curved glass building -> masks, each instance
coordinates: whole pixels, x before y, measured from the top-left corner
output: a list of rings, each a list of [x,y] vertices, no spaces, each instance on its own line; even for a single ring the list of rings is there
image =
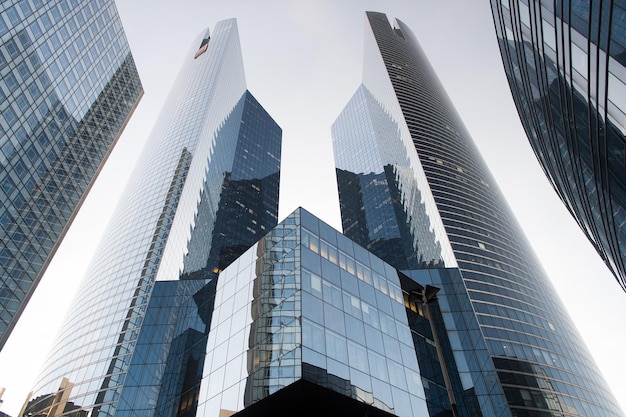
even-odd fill
[[[11,0],[0,3],[0,350],[5,343],[99,172],[143,94],[143,89],[113,0],[80,1],[76,0],[32,1]]]
[[[625,291],[626,289],[626,16],[626,1],[622,0],[592,2],[588,0],[546,1],[493,1],[492,9],[502,57],[514,101],[531,146],[552,186]]]
[[[463,389],[479,396],[480,410],[473,415],[532,417],[593,416],[623,416],[523,234],[478,151],[447,96],[412,32],[399,20],[392,26],[384,14],[367,12],[366,24],[363,85],[332,128],[344,234],[417,281],[424,279],[414,268],[459,267],[459,280],[449,283],[458,300],[461,292],[470,302],[480,330],[468,333],[468,338],[485,341],[490,358],[484,363],[470,353],[467,361],[455,354],[456,363],[462,375]],[[439,296],[439,304],[447,307],[451,299],[445,292]],[[462,318],[466,313],[456,309],[450,317]],[[453,348],[462,342],[450,336]],[[507,398],[504,406],[499,402],[503,395]],[[474,379],[483,374],[482,382]],[[452,322],[446,321],[448,332]],[[486,380],[497,386],[487,386]]]
[[[282,131],[246,88],[236,20],[219,21],[212,34],[207,31],[196,39],[103,239],[80,287],[28,403],[25,414],[86,415],[96,416],[169,414],[166,410],[194,415],[208,329],[211,318],[213,294],[218,273],[277,224],[279,174]]]

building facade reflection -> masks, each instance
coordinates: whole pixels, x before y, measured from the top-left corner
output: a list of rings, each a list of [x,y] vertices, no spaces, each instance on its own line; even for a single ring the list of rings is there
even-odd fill
[[[350,415],[382,415],[421,416],[427,413],[423,387],[398,272],[304,210],[299,208],[221,273],[216,290],[215,306],[207,348],[207,360],[200,393],[199,415],[216,416],[262,412],[266,414],[294,413],[325,406],[315,403],[332,397],[336,402],[325,405],[350,410]]]
[[[91,1],[4,1],[0,6],[0,275],[0,350],[4,344],[40,280],[90,188],[143,94],[143,89],[113,0]]]
[[[281,139],[282,131],[246,88],[236,21],[231,19],[217,23],[211,35],[208,30],[198,37],[187,57],[185,63],[83,282],[34,390],[35,400],[55,391],[61,378],[72,380],[73,387],[66,397],[92,416],[134,415],[195,416],[208,327],[211,320],[216,280],[218,273],[277,223]]]
[[[195,416],[205,355],[207,336],[212,317],[216,283],[221,271],[231,263],[277,223],[281,144],[281,129],[250,93],[246,92],[216,134],[216,145],[212,156],[215,162],[208,167],[195,222],[184,261],[183,271],[176,280],[156,281],[115,415],[134,415],[138,410],[158,416]],[[151,364],[154,370],[149,374],[147,364]]]
[[[365,177],[372,172],[381,172],[388,163],[404,163],[405,156],[397,153],[395,161],[378,143],[394,141],[418,162],[412,164],[414,177],[429,221],[428,228],[437,238],[444,266],[458,266],[459,275],[448,275],[441,283],[430,282],[423,272],[402,271],[424,285],[429,284],[440,288],[439,305],[447,316],[446,326],[465,393],[476,394],[481,414],[486,415],[543,416],[572,415],[623,416],[559,300],[558,296],[536,259],[469,135],[457,115],[412,32],[397,19],[392,27],[384,13],[366,12],[365,54],[363,84],[335,123],[333,133],[344,233],[394,266],[403,269],[406,262],[376,247],[374,237],[358,232],[369,228],[367,221],[386,209],[377,201],[360,201],[342,190],[341,170],[350,170],[350,175]],[[404,211],[394,212],[398,223],[404,223],[411,213],[405,205]],[[485,344],[488,354],[479,359],[470,350],[475,348],[484,353]],[[399,127],[388,131],[389,117]],[[432,241],[432,233],[427,233],[423,244]],[[367,125],[361,130],[341,126]],[[461,310],[450,310],[452,299]],[[537,399],[532,403],[520,400],[530,396]],[[459,331],[466,332],[461,343]],[[381,227],[395,224],[390,220]],[[371,139],[377,135],[381,137],[377,142]],[[364,87],[370,96],[363,94]]]
[[[624,290],[626,290],[626,46],[626,0],[592,2],[580,0],[568,0],[561,2],[514,1],[508,2],[492,1],[493,16],[505,70],[516,106],[529,141],[550,183]]]

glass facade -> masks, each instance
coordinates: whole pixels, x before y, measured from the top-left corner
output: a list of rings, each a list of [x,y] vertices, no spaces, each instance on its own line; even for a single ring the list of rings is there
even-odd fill
[[[11,0],[0,3],[0,278],[0,350],[4,344],[88,191],[142,95],[143,91],[113,0],[76,1]]]
[[[555,2],[525,0],[521,1],[493,1],[492,10],[505,70],[516,106],[531,145],[552,186],[625,291],[626,288],[626,0],[591,2],[587,0],[570,0]]]
[[[246,88],[236,20],[219,21],[211,34],[207,31],[199,37],[190,52],[98,250],[85,277],[34,389],[30,409],[39,413],[59,409],[59,402],[50,405],[43,401],[50,394],[93,416],[132,415],[195,415],[207,333],[210,324],[217,274],[277,223],[280,158],[282,131]],[[58,415],[76,413],[71,408]]]
[[[221,273],[217,286],[213,315],[207,348],[207,363],[203,376],[198,414],[204,416],[222,416],[252,410],[249,415],[271,415],[277,411],[269,405],[272,398],[281,398],[280,410],[298,415],[309,407],[321,407],[313,403],[318,393],[311,385],[298,396],[280,396],[302,380],[337,394],[344,399],[327,402],[330,412],[339,410],[349,399],[352,403],[347,415],[378,415],[423,416],[427,412],[422,383],[397,271],[304,210],[298,209]]]
[[[183,270],[173,281],[156,281],[120,398],[116,416],[133,416],[140,410],[160,416],[195,416],[200,379],[205,361],[206,340],[212,316],[216,281],[219,273],[277,224],[281,130],[250,93],[246,92],[216,134],[216,143],[213,155],[214,161],[209,165],[197,210],[195,225],[188,243]]]
[[[429,189],[421,185],[424,181],[423,169],[412,148],[408,130],[398,124],[365,86],[361,85],[332,127],[333,137],[343,139],[334,141],[334,146],[343,228],[345,233],[360,242],[367,242],[366,248],[376,253],[401,269],[431,268],[456,265],[443,225],[436,214],[434,201]],[[361,143],[360,149],[355,149],[354,143]]]
[[[442,223],[446,238],[439,239],[442,249],[448,241],[461,275],[433,284],[443,289],[438,304],[448,309],[455,303],[462,310],[450,310],[445,330],[457,332],[472,313],[480,328],[465,335],[475,342],[481,338],[491,357],[491,361],[456,360],[465,389],[473,384],[482,401],[492,404],[481,408],[482,415],[545,416],[623,416],[522,233],[471,139],[451,104],[411,31],[400,20],[392,27],[384,14],[368,12],[366,18],[366,41],[363,85],[396,124],[409,132],[409,139],[419,160],[421,170],[415,170],[424,205],[428,207],[428,196],[432,195],[437,211],[429,216],[432,230]],[[374,215],[363,212],[378,210],[381,205],[352,199],[349,191],[347,200],[338,174],[344,228],[347,220],[362,224],[345,230],[345,234],[395,266],[396,259],[390,258],[360,231],[368,228],[367,219]],[[389,163],[380,149],[371,148],[369,134],[347,134],[341,129],[333,129],[335,149],[343,147],[367,160],[361,167],[351,168],[356,177],[364,177],[372,171],[370,162],[379,157],[378,173]],[[471,357],[469,345],[459,350],[458,334],[451,334],[450,339],[457,352],[466,349]],[[396,212],[397,223],[406,222],[408,210]],[[336,150],[338,172],[346,160]],[[508,403],[508,411],[501,408],[503,391]],[[394,132],[386,132],[387,141],[399,135]],[[467,379],[481,374],[482,381]],[[361,204],[346,211],[343,206]],[[361,211],[360,218],[351,214]],[[492,371],[495,364],[497,381]],[[379,118],[370,116],[375,124]],[[394,225],[390,222],[378,226]]]

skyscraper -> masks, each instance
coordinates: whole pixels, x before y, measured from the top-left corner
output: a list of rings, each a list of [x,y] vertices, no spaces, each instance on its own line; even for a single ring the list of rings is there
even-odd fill
[[[366,18],[364,79],[352,102],[333,127],[342,221],[345,234],[419,282],[420,277],[414,269],[435,266],[458,267],[460,276],[451,286],[469,298],[480,329],[469,337],[482,338],[486,344],[512,416],[590,416],[623,416],[523,235],[477,150],[435,75],[412,32],[400,20],[392,27],[384,14],[368,12]],[[490,364],[478,365],[475,358],[468,362],[472,375],[491,375]],[[470,387],[472,380],[463,380],[464,387]],[[456,317],[468,314],[457,310]],[[439,303],[448,301],[444,293]]]
[[[570,0],[558,3],[530,1],[491,2],[495,25],[505,70],[516,106],[531,146],[552,186],[625,291],[626,289],[626,35],[626,2],[622,0],[593,2],[582,0]]]
[[[201,375],[204,347],[211,318],[213,297],[217,274],[277,223],[281,130],[246,88],[236,20],[218,22],[211,36],[208,30],[195,41],[113,218],[72,305],[34,390],[26,412],[35,413],[59,410],[60,414],[124,415],[138,412],[154,414],[170,407],[193,410]]]
[[[0,276],[0,350],[4,344],[31,296],[87,193],[143,94],[143,90],[113,0],[78,1],[60,0],[56,1],[4,1],[0,6]]]

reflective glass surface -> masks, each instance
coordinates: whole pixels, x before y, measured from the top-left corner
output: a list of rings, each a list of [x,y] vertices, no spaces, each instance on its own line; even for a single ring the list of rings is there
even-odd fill
[[[549,180],[561,199],[621,285],[626,291],[626,1],[592,2],[585,0],[560,1],[556,5],[534,1],[493,1],[492,9],[505,69],[517,109],[531,145]]]
[[[411,269],[429,267],[456,266],[440,219],[437,215],[431,216],[426,204],[435,205],[428,187],[420,187],[419,179],[423,178],[423,172],[410,145],[406,145],[403,138],[409,133],[385,109],[368,90],[365,86],[361,85],[333,125],[332,130],[342,217],[343,228],[352,237],[359,236],[358,242],[367,242],[367,248],[401,269]]]
[[[181,414],[195,409],[193,397],[198,390],[193,375],[201,369],[206,331],[210,318],[215,274],[276,224],[281,130],[246,89],[236,21],[232,19],[218,23],[211,34],[207,31],[199,36],[185,60],[183,67],[106,233],[86,275],[35,387],[32,402],[35,410],[47,410],[42,398],[47,394],[63,391],[62,396],[93,415],[134,414],[136,409],[145,414],[180,406]],[[63,377],[70,383],[58,389]]]
[[[367,12],[364,84],[389,113],[395,115],[399,107],[402,117],[394,119],[405,124],[422,167],[427,187],[431,192],[463,281],[449,282],[439,298],[442,311],[452,305],[452,293],[463,308],[447,316],[459,324],[446,323],[446,329],[457,331],[463,323],[463,316],[473,311],[480,328],[465,335],[471,339],[483,338],[497,372],[501,387],[492,391],[496,396],[492,405],[481,410],[486,415],[505,415],[499,404],[503,391],[506,396],[511,414],[517,416],[560,416],[564,415],[613,416],[622,415],[560,302],[558,297],[537,261],[470,137],[451,104],[411,31],[400,20],[392,27],[384,14]],[[493,381],[490,366],[483,367],[472,360],[466,362],[483,374],[483,383],[473,379],[476,387],[482,386],[482,399],[489,401],[491,388],[484,390],[484,381]],[[352,229],[344,231],[362,245],[372,245]],[[377,209],[377,205],[365,203],[360,207],[350,207],[351,212]],[[360,152],[361,143],[350,137],[354,152]],[[456,363],[461,371],[463,361],[461,357]],[[469,354],[471,344],[461,348]],[[458,335],[450,334],[451,345]],[[471,309],[467,308],[466,296],[471,302]],[[366,135],[362,135],[365,143],[369,141]]]
[[[143,93],[142,87],[113,0],[78,1],[74,0],[42,1],[3,1],[0,5],[0,278],[0,349],[4,343],[40,279],[83,199]]]
[[[220,274],[216,291],[215,304],[207,346],[207,359],[200,392],[199,415],[210,416],[229,415],[260,403],[300,380],[305,380],[384,411],[401,416],[421,416],[427,413],[422,384],[397,271],[304,210],[299,208]]]
[[[206,338],[212,316],[216,282],[219,272],[231,263],[277,223],[280,160],[281,130],[250,93],[246,92],[229,115],[216,134],[213,162],[209,164],[193,230],[187,248],[183,271],[176,281],[157,281],[151,297],[116,412],[116,416],[135,415],[138,410],[160,416],[176,415],[191,417],[196,413],[199,386],[205,359]],[[155,324],[150,324],[149,319],[156,316],[161,320]],[[145,364],[153,364],[154,372]],[[154,357],[156,351],[163,353]],[[164,294],[155,299],[157,293]]]
[[[626,289],[626,100],[626,57],[624,46],[626,42],[626,1],[596,2],[573,0],[550,4],[546,2],[492,1],[492,9],[505,69],[514,100],[531,145],[548,178],[559,196],[613,273],[622,287]],[[499,352],[507,354],[496,363],[511,370],[505,373],[507,395],[516,408],[539,406],[554,409],[572,409],[587,415],[623,415],[595,370],[584,380],[578,380],[534,364],[527,364],[517,360],[518,353],[510,354],[501,348]],[[568,396],[565,400],[558,396],[529,396],[507,387],[519,383],[527,373],[536,375],[535,389],[546,387],[565,391]],[[587,371],[587,363],[567,365],[553,350],[562,351],[570,356],[568,347],[556,346],[548,352],[533,350],[539,361],[567,367],[574,365]],[[490,333],[497,338],[508,337],[509,331],[493,329]],[[573,397],[583,399],[594,406],[569,399]],[[601,412],[595,410],[595,406],[605,409]],[[549,322],[550,331],[555,325]]]
[[[458,416],[502,416],[508,414],[508,405],[502,388],[475,315],[459,270],[455,268],[449,269],[429,269],[402,271],[401,283],[405,296],[405,303],[424,384],[430,416],[451,413],[451,401],[455,400]],[[428,285],[433,286],[439,290],[433,300],[427,303],[424,297],[416,297]],[[447,371],[449,383],[453,393],[453,399],[446,391],[447,387],[444,375]],[[441,350],[441,358],[436,354],[437,344]],[[445,367],[439,362],[443,359]],[[412,280],[403,279],[404,275]]]

